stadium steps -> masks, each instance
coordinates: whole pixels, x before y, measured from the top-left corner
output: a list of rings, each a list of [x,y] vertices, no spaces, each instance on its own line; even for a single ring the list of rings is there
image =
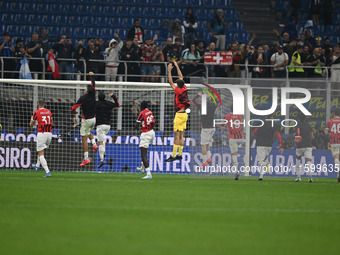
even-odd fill
[[[245,29],[250,33],[256,33],[256,38],[253,43],[258,45],[265,44],[269,44],[277,39],[275,35],[272,30],[278,27],[279,22],[276,20],[276,16],[274,11],[270,9],[270,0],[260,0],[256,1],[250,0],[238,0],[233,2],[233,6],[239,13],[240,20],[244,23]]]

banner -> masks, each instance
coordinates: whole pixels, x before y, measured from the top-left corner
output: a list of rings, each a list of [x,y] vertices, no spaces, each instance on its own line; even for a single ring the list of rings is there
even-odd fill
[[[233,64],[232,57],[232,53],[230,52],[220,52],[216,51],[218,52],[206,52],[204,56],[204,63],[208,65],[231,65]]]

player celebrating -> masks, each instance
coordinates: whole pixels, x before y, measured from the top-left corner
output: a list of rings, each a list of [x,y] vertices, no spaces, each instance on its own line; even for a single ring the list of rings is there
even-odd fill
[[[155,133],[153,129],[155,125],[154,115],[153,114],[148,108],[148,102],[144,100],[141,104],[141,111],[136,121],[135,128],[138,129],[141,124],[142,133],[140,139],[140,143],[139,145],[141,153],[142,163],[142,169],[144,165],[144,167],[147,173],[147,175],[142,179],[152,179],[151,170],[150,172],[149,163],[147,157],[147,153],[149,145],[151,144],[155,137]]]
[[[85,166],[91,162],[88,156],[88,146],[87,139],[90,138],[95,153],[98,149],[98,147],[92,134],[91,135],[91,131],[94,127],[96,123],[95,112],[96,101],[95,94],[95,87],[96,89],[94,75],[93,71],[89,73],[91,80],[91,85],[88,85],[86,91],[85,95],[81,96],[76,103],[72,108],[72,112],[76,114],[76,108],[81,107],[83,112],[81,125],[80,134],[82,138],[83,149],[84,153],[84,158],[80,166]]]
[[[256,137],[257,155],[257,160],[259,164],[260,168],[260,174],[259,181],[263,181],[264,168],[267,164],[266,161],[271,151],[273,143],[273,137],[275,133],[280,143],[280,152],[282,155],[283,149],[283,144],[281,135],[277,130],[278,128],[276,124],[269,121],[264,121],[264,124],[260,127],[255,128],[253,132]],[[266,119],[270,119],[272,117],[268,115]]]
[[[190,104],[188,97],[188,93],[187,88],[184,83],[183,76],[179,67],[176,61],[173,61],[177,71],[179,78],[176,82],[177,86],[174,83],[172,78],[171,71],[173,68],[172,62],[168,66],[168,76],[170,85],[174,91],[175,95],[175,105],[176,113],[174,121],[174,141],[173,152],[171,156],[165,162],[170,162],[176,160],[182,160],[182,153],[184,145],[184,131],[186,128],[186,124],[188,116],[185,110],[189,108]],[[178,156],[177,154],[178,149]]]
[[[313,134],[312,129],[308,122],[306,122],[306,117],[301,111],[298,115],[299,122],[297,126],[296,125],[295,140],[296,144],[297,142],[296,151],[296,165],[297,179],[295,179],[296,183],[301,181],[300,165],[302,156],[304,156],[306,161],[307,168],[309,180],[307,181],[312,182],[312,174],[311,170],[312,156],[312,144]]]
[[[224,116],[227,122],[228,133],[229,141],[229,146],[231,151],[232,157],[232,164],[235,170],[235,180],[239,180],[238,179],[240,175],[238,168],[238,161],[237,157],[238,153],[238,148],[239,144],[243,143],[244,133],[243,135],[242,126],[243,115],[237,115],[232,113],[233,111],[233,106],[231,105],[230,109],[230,113]]]
[[[334,170],[339,172],[337,174],[337,179],[339,183],[340,181],[339,161],[340,143],[340,108],[336,108],[335,110],[334,108],[334,118],[330,119],[327,123],[327,128],[325,129],[325,133],[326,135],[330,134],[330,145],[332,154],[334,158]]]
[[[111,117],[111,115],[113,108],[120,107],[120,105],[116,96],[112,93],[109,96],[113,98],[114,102],[109,101],[105,99],[105,94],[104,92],[100,92],[98,96],[98,100],[96,103],[96,123],[97,127],[96,129],[97,137],[99,148],[100,159],[101,161],[99,165],[98,164],[98,168],[101,168],[105,163],[104,159],[105,155],[105,142],[107,133],[110,131]]]
[[[44,156],[44,150],[49,147],[52,137],[52,129],[53,123],[52,114],[49,110],[44,108],[45,104],[44,100],[40,99],[38,102],[38,110],[36,110],[31,118],[30,127],[33,127],[37,120],[38,135],[37,133],[37,145],[38,157],[37,164],[31,164],[38,171],[41,163],[46,173],[44,177],[52,177],[48,167],[47,162]]]
[[[207,102],[207,113],[204,115],[200,114],[201,116],[201,138],[202,154],[203,162],[201,168],[202,169],[205,167],[212,161],[211,158],[210,144],[213,136],[215,132],[214,121],[215,113],[216,109],[219,105],[214,102],[210,96]],[[202,96],[201,92],[197,94],[197,95],[193,100],[193,104],[194,104],[200,112],[201,109],[201,103],[199,103],[198,98]]]

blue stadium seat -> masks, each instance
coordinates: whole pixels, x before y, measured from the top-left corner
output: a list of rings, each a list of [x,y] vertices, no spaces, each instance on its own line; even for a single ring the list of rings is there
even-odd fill
[[[284,0],[276,0],[275,3],[275,8],[277,11],[284,12],[288,11],[288,1]]]
[[[227,31],[226,34],[226,42],[232,42],[233,40],[233,32]]]
[[[97,38],[98,37],[103,37],[104,32],[103,29],[95,28],[93,29],[92,30],[92,36]]]
[[[64,15],[68,13],[68,10],[67,5],[65,5],[57,4],[55,10],[55,14],[58,15]]]
[[[84,26],[86,27],[87,22],[86,17],[82,16],[75,16],[73,20],[74,22],[73,24],[76,26]]]
[[[333,16],[333,24],[339,24],[340,22],[340,13],[334,13]]]
[[[161,41],[166,41],[169,36],[170,38],[170,35],[167,30],[160,30],[158,34],[158,40]]]
[[[301,9],[302,12],[309,12],[310,10],[310,4],[311,0],[302,0]]]
[[[197,30],[199,31],[203,31],[209,29],[207,27],[208,21],[198,21],[198,25]]]
[[[69,37],[72,38],[76,35],[77,31],[76,29],[73,29],[73,27],[65,27],[60,30],[61,34],[64,34]]]
[[[142,18],[146,16],[146,11],[145,7],[135,7],[134,14],[135,18],[136,17]]]
[[[83,38],[83,39],[87,38],[91,36],[90,33],[89,29],[87,28],[79,27],[77,30],[77,34],[78,38]]]
[[[20,34],[23,36],[27,37],[32,35],[32,27],[30,26],[22,26],[20,29]]]
[[[213,16],[210,9],[200,9],[199,14],[200,19],[208,20],[212,19]]]
[[[248,33],[244,32],[243,33],[239,33],[238,38],[239,41],[243,43],[248,43],[250,41],[251,37]]]
[[[185,16],[186,10],[187,9],[178,8],[174,8],[173,17],[176,18],[180,18],[178,19],[183,20]]]
[[[326,28],[326,32],[329,36],[333,35],[333,34],[335,30],[334,31],[334,26],[332,25],[327,25]]]
[[[113,35],[114,34],[112,29],[110,28],[106,28],[108,29],[104,29],[103,34],[103,36],[102,37],[106,39],[112,39]]]
[[[145,29],[149,29],[153,27],[153,20],[148,18],[145,18],[141,20],[141,26]]]
[[[237,32],[239,29],[239,22],[235,21],[233,22],[229,22],[228,25],[227,29],[230,31]]]
[[[323,25],[314,25],[314,34],[317,35],[321,35],[325,34],[325,30]]]
[[[108,8],[107,15],[111,17],[115,17],[120,16],[120,8],[117,6],[108,6]]]
[[[70,23],[70,17],[68,16],[61,15],[60,18],[60,24],[61,26],[65,26]]]
[[[122,8],[121,6],[120,16],[123,17],[130,17],[134,16],[132,12],[133,9],[132,8],[123,6]]]
[[[154,18],[156,14],[157,8],[153,7],[148,7],[148,9],[146,11],[146,17]]]
[[[103,17],[104,14],[106,16],[108,13],[108,6],[97,6],[96,11],[96,15],[101,16],[99,17]]]
[[[152,6],[159,7],[163,7],[167,4],[167,0],[150,0],[150,5]]]
[[[120,29],[118,35],[119,33],[119,36],[122,40],[126,40],[127,36],[127,31],[124,29]]]
[[[238,12],[235,10],[227,10],[227,12],[226,16],[228,21],[239,21],[239,19]]]
[[[48,33],[50,37],[59,37],[61,33],[60,30],[62,29],[58,26],[50,26],[52,27],[48,27],[47,30]]]
[[[157,11],[156,15],[159,17],[165,18],[169,18],[170,16],[170,9],[166,8],[158,8]]]

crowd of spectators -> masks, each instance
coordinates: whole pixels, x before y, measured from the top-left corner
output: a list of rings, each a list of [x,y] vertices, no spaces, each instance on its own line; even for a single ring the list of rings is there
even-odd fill
[[[45,28],[40,30],[40,34],[34,32],[30,41],[25,46],[19,37],[14,43],[8,32],[4,33],[3,38],[0,42],[0,56],[7,57],[18,57],[19,59],[4,59],[5,78],[17,78],[20,67],[20,57],[26,56],[29,60],[29,66],[32,73],[42,73],[43,63],[39,58],[47,59],[48,52],[53,52],[59,66],[60,79],[75,79],[74,73],[84,74],[84,63],[86,63],[86,72],[91,71],[99,75],[99,80],[116,81],[118,73],[128,73],[130,81],[147,81],[158,82],[160,74],[165,74],[165,65],[161,63],[177,61],[181,66],[186,77],[207,75],[211,76],[239,78],[245,77],[247,70],[252,78],[284,78],[289,71],[289,77],[300,78],[320,78],[329,75],[323,67],[340,66],[340,52],[339,45],[331,45],[328,38],[322,38],[314,34],[312,21],[309,21],[297,32],[296,19],[291,15],[290,21],[281,32],[273,30],[277,37],[277,40],[267,45],[254,45],[255,33],[248,43],[226,42],[225,28],[227,27],[227,20],[222,9],[216,10],[216,14],[207,25],[207,29],[211,32],[211,41],[204,41],[196,37],[197,20],[193,13],[193,9],[188,7],[183,23],[178,19],[171,21],[166,19],[161,26],[167,25],[172,36],[167,39],[165,43],[158,41],[157,34],[152,38],[146,36],[140,19],[135,19],[134,23],[127,35],[125,42],[116,33],[110,41],[106,42],[101,38],[88,38],[87,42],[79,41],[76,46],[72,43],[72,39],[65,34],[57,38],[50,38]],[[205,74],[204,59],[205,52],[215,52],[217,51],[226,51],[232,54],[233,64],[229,66],[208,65],[208,74]],[[340,70],[334,70],[331,77],[335,81],[340,81]],[[290,13],[295,14],[297,10],[292,9]],[[127,61],[125,66],[121,61]]]

